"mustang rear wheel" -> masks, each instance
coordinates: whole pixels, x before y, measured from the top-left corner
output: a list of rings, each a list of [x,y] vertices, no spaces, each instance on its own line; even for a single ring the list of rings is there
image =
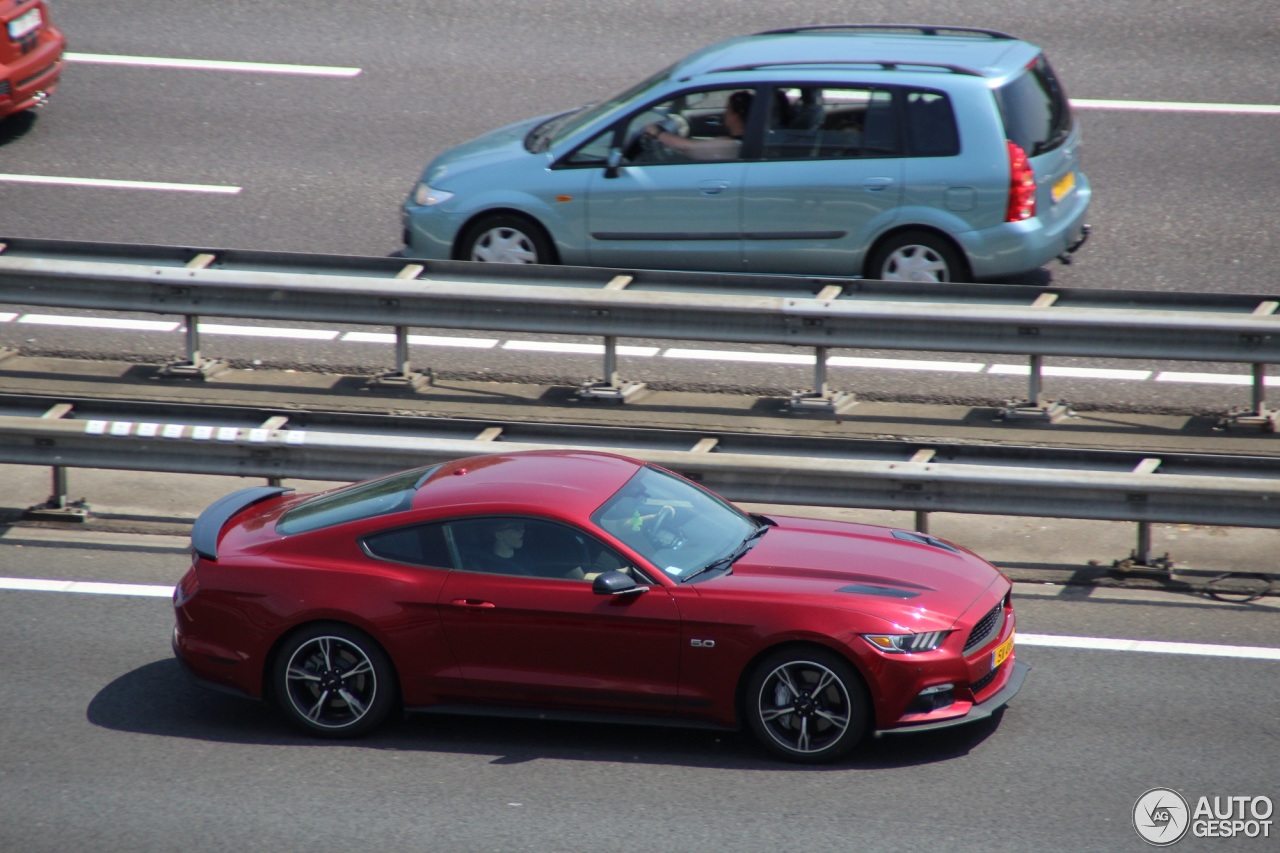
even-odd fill
[[[352,627],[331,623],[311,626],[291,636],[281,647],[273,666],[274,697],[279,708],[290,721],[309,733],[324,737],[352,737],[368,732],[384,721],[393,704],[395,689],[393,670],[385,654],[372,638]]]
[[[787,760],[815,763],[835,760],[850,751],[865,734],[869,717],[866,690],[854,668],[834,653],[817,648],[783,650],[769,656],[758,665],[750,680],[746,697],[748,722],[757,739],[770,751]]]

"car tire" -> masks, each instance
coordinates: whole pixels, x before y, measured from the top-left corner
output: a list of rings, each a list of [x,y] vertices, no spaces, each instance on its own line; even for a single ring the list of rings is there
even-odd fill
[[[319,623],[304,628],[289,636],[277,650],[272,669],[272,692],[277,707],[291,723],[312,735],[329,738],[348,738],[364,734],[381,725],[394,705],[396,690],[394,670],[385,653],[371,637],[355,628],[338,623]]]
[[[892,236],[875,250],[867,267],[866,278],[893,281],[933,282],[937,283],[961,281],[968,277],[965,261],[950,241],[936,234],[926,231],[907,231]]]
[[[465,232],[459,244],[458,259],[482,262],[498,263],[555,264],[554,247],[541,226],[522,216],[506,214],[485,217],[472,224]]]
[[[850,664],[834,652],[816,647],[800,647],[779,650],[763,659],[751,673],[745,697],[745,711],[750,728],[760,743],[773,754],[787,760],[805,763],[822,763],[836,760],[851,751],[866,733],[870,717],[867,691],[860,676]]]

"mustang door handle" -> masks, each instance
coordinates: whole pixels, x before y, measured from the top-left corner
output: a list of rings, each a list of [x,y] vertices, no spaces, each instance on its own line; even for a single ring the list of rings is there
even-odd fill
[[[492,609],[496,607],[494,603],[478,599],[456,598],[451,603],[455,606],[476,609]]]

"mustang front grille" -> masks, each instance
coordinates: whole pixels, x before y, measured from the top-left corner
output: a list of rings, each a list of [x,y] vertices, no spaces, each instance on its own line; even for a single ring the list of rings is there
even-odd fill
[[[978,622],[972,630],[963,649],[963,653],[967,654],[985,644],[995,637],[1003,626],[1004,603],[1003,598]]]

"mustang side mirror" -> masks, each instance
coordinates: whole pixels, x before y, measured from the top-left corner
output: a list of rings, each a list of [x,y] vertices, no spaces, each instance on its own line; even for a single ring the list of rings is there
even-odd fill
[[[636,584],[632,577],[623,572],[615,570],[602,573],[593,580],[592,585],[594,594],[609,595],[626,595],[643,593],[648,591],[649,587]]]

